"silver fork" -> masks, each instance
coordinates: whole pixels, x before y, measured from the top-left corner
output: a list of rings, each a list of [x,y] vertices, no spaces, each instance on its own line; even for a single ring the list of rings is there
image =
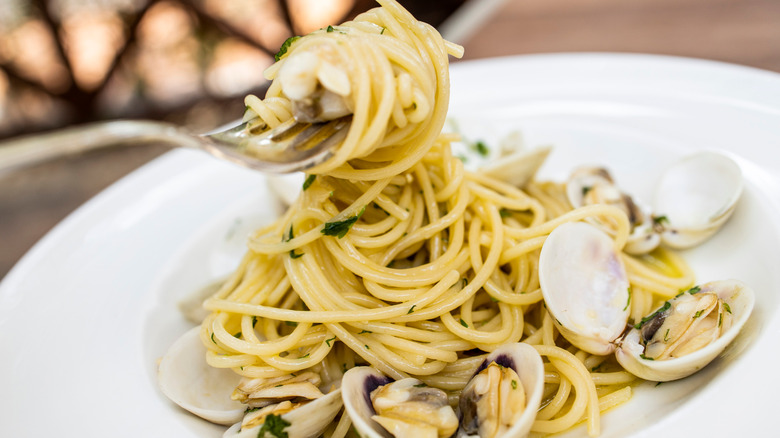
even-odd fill
[[[286,173],[304,170],[322,162],[332,155],[333,148],[345,139],[352,119],[351,115],[323,123],[300,123],[292,119],[271,130],[263,132],[263,125],[250,121],[198,135],[182,127],[161,122],[127,120],[103,122],[73,127],[47,133],[28,136],[0,143],[0,173],[67,155],[119,144],[159,142],[174,146],[200,149],[216,157],[250,168],[273,173]]]

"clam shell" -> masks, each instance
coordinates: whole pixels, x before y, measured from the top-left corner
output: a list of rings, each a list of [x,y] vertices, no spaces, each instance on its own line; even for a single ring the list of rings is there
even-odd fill
[[[496,362],[500,365],[514,369],[517,374],[526,393],[526,407],[521,416],[500,438],[519,438],[527,436],[534,422],[541,403],[544,387],[544,365],[540,355],[532,346],[524,343],[502,345],[492,352],[483,362],[474,373],[474,377],[492,362]],[[466,435],[461,435],[460,430],[456,437],[466,437]]]
[[[324,429],[331,424],[343,406],[340,388],[331,391],[321,397],[291,411],[281,415],[282,419],[291,424],[283,429],[289,438],[313,438],[321,435]],[[228,429],[222,437],[227,438],[256,438],[262,424],[242,430],[240,421]]]
[[[570,222],[557,227],[547,238],[542,248],[538,268],[541,288],[545,303],[561,334],[574,345],[593,354],[604,355],[611,353],[615,348],[613,341],[620,336],[624,329],[629,315],[629,284],[624,266],[611,238],[603,230],[583,222]]]
[[[731,327],[716,340],[703,348],[685,356],[663,360],[651,360],[643,359],[639,356],[644,352],[644,348],[640,342],[640,331],[634,327],[621,342],[616,351],[616,357],[618,361],[626,370],[635,375],[646,380],[657,381],[670,381],[686,377],[703,368],[719,355],[736,337],[747,320],[753,308],[755,299],[753,290],[743,283],[736,280],[723,280],[706,283],[700,286],[701,291],[715,292],[721,299],[728,303],[733,315],[733,321]]]
[[[485,164],[480,168],[480,172],[491,177],[501,180],[517,187],[523,187],[533,178],[552,150],[552,146],[543,146],[528,150],[520,150]]]
[[[200,340],[200,327],[194,327],[179,338],[169,349],[161,360],[158,370],[158,383],[161,390],[170,400],[186,410],[213,423],[231,425],[242,418],[245,408],[243,404],[230,398],[232,392],[239,382],[241,377],[229,369],[214,368],[206,363],[206,348]]]
[[[737,163],[725,155],[714,152],[701,152],[684,158],[665,171],[656,189],[654,206],[655,214],[666,218],[666,230],[662,236],[663,243],[671,247],[679,249],[692,247],[703,242],[713,235],[729,218],[734,210],[744,185],[741,171]]]
[[[534,421],[542,399],[544,384],[544,366],[540,355],[532,346],[522,343],[502,345],[488,355],[475,371],[475,375],[494,361],[500,365],[513,368],[517,374],[526,393],[526,407],[524,412],[511,428],[499,438],[521,438],[527,435]],[[390,434],[371,418],[375,413],[370,397],[371,392],[377,388],[393,381],[372,367],[355,367],[345,373],[342,383],[342,394],[345,409],[360,435],[365,438],[393,438]],[[463,436],[460,431],[454,436],[459,437]]]

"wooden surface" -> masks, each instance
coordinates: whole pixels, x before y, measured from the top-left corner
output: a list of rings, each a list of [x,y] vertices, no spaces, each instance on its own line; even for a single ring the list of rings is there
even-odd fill
[[[507,0],[465,43],[466,59],[533,53],[560,52],[604,51],[664,54],[702,58],[742,64],[780,72],[780,0]],[[90,153],[79,157],[73,157],[0,176],[0,278],[46,232],[73,210],[117,179],[165,151],[162,147],[143,146]]]

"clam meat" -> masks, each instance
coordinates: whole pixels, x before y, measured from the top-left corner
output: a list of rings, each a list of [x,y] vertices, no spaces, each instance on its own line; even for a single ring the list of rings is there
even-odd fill
[[[461,393],[457,413],[448,403],[448,395],[442,390],[430,387],[416,378],[407,378],[394,381],[371,367],[357,367],[349,370],[344,376],[342,384],[342,394],[345,408],[361,436],[373,438],[382,437],[450,437],[517,438],[526,436],[532,425],[541,402],[544,380],[544,368],[541,358],[534,348],[529,345],[519,343],[501,346],[485,358]]]
[[[755,296],[751,288],[736,280],[715,281],[696,286],[679,294],[639,321],[627,330],[630,302],[630,293],[626,273],[608,235],[598,227],[582,222],[574,222],[559,226],[549,235],[542,248],[539,264],[540,283],[547,308],[561,334],[574,345],[593,354],[604,355],[614,352],[619,363],[629,372],[646,380],[665,381],[683,378],[704,367],[720,354],[737,335],[752,311]]]

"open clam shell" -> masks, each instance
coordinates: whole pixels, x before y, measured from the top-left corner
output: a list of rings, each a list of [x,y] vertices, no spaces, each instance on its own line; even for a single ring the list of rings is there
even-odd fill
[[[708,364],[714,359],[732,342],[746,322],[753,308],[755,299],[753,290],[740,281],[734,280],[721,280],[707,283],[694,288],[696,294],[714,293],[723,303],[723,315],[727,312],[730,320],[726,328],[721,315],[714,316],[718,326],[724,325],[724,329],[714,341],[695,351],[680,357],[673,357],[663,360],[654,360],[645,356],[646,350],[640,329],[634,327],[620,343],[616,353],[617,360],[627,371],[643,379],[655,381],[667,381],[679,379],[691,375]],[[697,313],[690,318],[702,318]]]
[[[540,283],[547,308],[562,335],[574,345],[593,354],[605,355],[615,351],[618,362],[629,372],[645,380],[664,381],[680,379],[696,372],[717,357],[737,335],[750,315],[754,302],[754,291],[737,280],[714,281],[693,288],[680,294],[646,317],[621,338],[628,320],[630,297],[625,271],[609,237],[596,227],[582,222],[563,224],[552,232],[542,248],[539,266]]]
[[[475,371],[473,379],[494,362],[502,367],[511,368],[517,375],[520,382],[511,382],[511,387],[516,388],[520,385],[525,395],[524,407],[521,413],[514,417],[510,427],[501,429],[496,438],[519,438],[527,435],[532,425],[541,402],[544,382],[544,367],[541,357],[532,346],[521,343],[501,346],[489,355]],[[393,384],[393,380],[371,367],[356,367],[346,372],[342,384],[342,393],[345,409],[359,433],[362,437],[374,438],[394,436],[373,419],[377,413],[373,403],[371,393]],[[473,436],[464,430],[464,421],[470,422],[470,427],[482,420],[473,415],[481,410],[477,408],[467,407],[469,418],[464,418],[464,411],[462,407],[458,416],[460,424],[454,436],[459,437]],[[467,393],[469,384],[461,396],[461,406],[465,403],[478,402],[479,396]],[[424,397],[411,396],[410,399],[425,399],[428,395]],[[425,386],[421,383],[413,386]],[[434,413],[439,408],[433,408]]]
[[[200,417],[217,424],[230,425],[241,419],[246,407],[241,403],[231,399],[231,394],[241,378],[231,370],[212,367],[206,363],[206,348],[200,340],[200,327],[195,327],[186,332],[172,345],[161,360],[158,370],[158,383],[161,390],[169,399],[184,409]]]
[[[313,438],[321,435],[327,426],[331,424],[343,406],[340,388],[331,391],[323,396],[294,409],[279,416],[282,421],[279,430],[283,431],[288,438]],[[223,436],[225,438],[256,438],[263,427],[264,422],[258,422],[249,427],[241,427],[254,412],[247,412],[244,416],[244,420],[235,424],[227,430]]]
[[[666,170],[656,188],[654,205],[655,215],[663,219],[664,230],[662,234],[663,243],[671,247],[681,249],[695,246],[703,242],[717,232],[732,214],[743,189],[743,180],[740,168],[733,160],[726,156],[715,152],[701,152],[684,158]]]
[[[539,263],[539,278],[545,304],[561,334],[574,345],[593,354],[605,355],[615,350],[614,340],[623,333],[629,314],[629,284],[624,266],[611,238],[601,229],[583,222],[570,222],[557,227],[547,238],[542,248]]]
[[[569,202],[576,208],[586,205],[595,204],[605,204],[617,206],[625,212],[631,225],[631,231],[623,251],[636,255],[646,254],[658,247],[661,241],[660,236],[655,232],[651,215],[648,208],[640,204],[632,197],[621,191],[608,171],[604,168],[592,167],[580,167],[573,172],[566,184],[566,192]],[[588,221],[600,226],[611,233],[613,231],[594,218]]]

